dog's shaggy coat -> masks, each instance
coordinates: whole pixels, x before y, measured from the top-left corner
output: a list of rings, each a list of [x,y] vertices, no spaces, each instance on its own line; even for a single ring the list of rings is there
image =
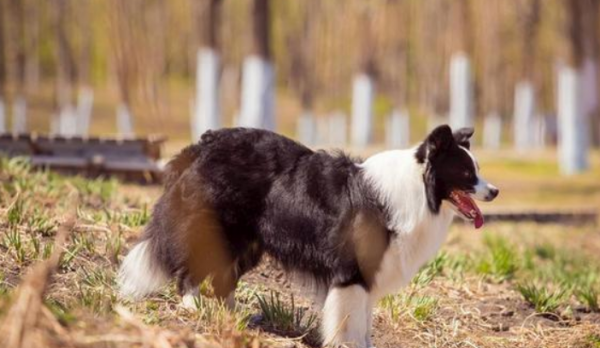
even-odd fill
[[[436,253],[444,239],[456,208],[446,202],[453,190],[460,190],[489,201],[497,195],[497,190],[479,178],[477,165],[467,146],[473,130],[463,129],[453,134],[447,125],[433,131],[423,143],[413,149],[389,151],[374,156],[363,162],[339,153],[316,152],[291,140],[268,131],[238,128],[205,132],[198,143],[186,148],[169,163],[166,172],[164,193],[154,208],[153,216],[140,241],[124,260],[119,278],[122,294],[139,298],[155,291],[171,278],[177,279],[180,291],[189,299],[203,280],[211,276],[215,296],[230,300],[240,277],[258,264],[264,254],[268,254],[287,270],[311,278],[324,292],[322,330],[324,342],[331,345],[348,344],[358,347],[370,347],[371,310],[377,300],[407,284],[421,266]]]

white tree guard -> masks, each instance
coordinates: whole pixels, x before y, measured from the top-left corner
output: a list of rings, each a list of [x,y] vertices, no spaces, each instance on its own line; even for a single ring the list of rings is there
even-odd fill
[[[388,116],[386,128],[386,143],[389,148],[407,148],[410,144],[410,124],[409,115],[406,110],[400,111],[401,110],[394,109],[390,115]]]
[[[197,65],[196,88],[195,106],[192,118],[192,137],[195,142],[206,130],[221,128],[219,100],[219,56],[214,49],[206,48],[199,48],[197,55]]]
[[[453,129],[464,127],[473,127],[473,122],[472,90],[470,64],[469,59],[464,53],[457,53],[452,56],[450,66],[450,124]]]
[[[513,133],[514,135],[514,145],[517,150],[525,150],[533,147],[535,142],[534,139],[534,132],[535,100],[535,93],[533,85],[530,81],[525,80],[518,82],[515,88],[514,107]]]
[[[79,136],[86,137],[89,135],[89,131],[91,120],[92,108],[93,110],[94,95],[93,90],[89,87],[81,87],[78,92],[78,101],[76,113],[77,115],[76,132]]]
[[[25,98],[22,96],[17,96],[13,104],[12,132],[15,134],[18,134],[27,132],[27,106]]]
[[[546,145],[547,131],[547,120],[545,116],[541,114],[535,116],[533,120],[532,131],[533,135],[532,136],[532,147],[539,149],[543,149]]]
[[[119,136],[123,138],[129,138],[134,137],[133,125],[132,118],[129,108],[126,104],[122,103],[117,107],[116,122],[117,120],[117,131]]]
[[[0,99],[0,134],[6,133],[7,128],[6,125],[6,117],[4,100],[1,97]]]
[[[329,117],[329,137],[329,144],[335,146],[347,146],[347,119],[345,114],[339,111],[332,113]]]
[[[588,168],[588,143],[587,139],[588,125],[588,118],[585,113],[582,94],[582,88],[581,73],[574,68],[569,66],[563,66],[559,68],[558,77],[558,154],[561,173],[565,175],[572,175],[583,171]]]
[[[312,146],[316,145],[317,132],[315,118],[311,111],[305,110],[298,119],[297,128],[297,137],[300,142],[308,146]]]
[[[78,123],[77,111],[73,105],[67,104],[69,105],[64,105],[61,109],[59,113],[59,121],[58,134],[62,136],[68,137],[77,135],[77,121]]]
[[[330,123],[327,117],[317,117],[316,120],[316,128],[317,132],[316,137],[316,144],[320,146],[329,145],[329,140],[330,142],[329,136],[330,132],[329,131]]]
[[[59,134],[60,124],[60,118],[59,114],[53,113],[50,118],[50,134],[55,135]]]
[[[256,55],[253,55],[246,58],[244,62],[242,81],[241,106],[239,121],[239,125],[245,127],[262,128],[270,130],[275,130],[274,99],[274,70],[272,64],[268,61]]]
[[[368,74],[361,73],[355,76],[353,84],[352,107],[351,134],[351,141],[352,145],[359,148],[367,146],[371,141],[373,117],[372,106],[374,98],[374,83],[372,79]]]
[[[501,145],[502,127],[502,119],[497,112],[492,112],[486,116],[484,120],[483,139],[483,144],[486,149],[490,149],[495,150],[499,149]]]

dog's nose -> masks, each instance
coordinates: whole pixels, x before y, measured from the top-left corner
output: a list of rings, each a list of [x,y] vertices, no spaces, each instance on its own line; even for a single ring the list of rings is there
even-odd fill
[[[490,201],[491,200],[495,199],[498,195],[499,193],[499,189],[495,188],[491,188],[488,195]]]

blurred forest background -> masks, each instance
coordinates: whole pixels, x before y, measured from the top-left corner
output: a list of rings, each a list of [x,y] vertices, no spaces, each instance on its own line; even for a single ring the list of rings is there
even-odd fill
[[[395,109],[407,110],[411,117],[412,141],[419,139],[436,118],[447,117],[449,110],[449,62],[455,53],[462,52],[470,59],[473,88],[473,113],[478,124],[489,114],[499,115],[503,121],[503,143],[511,142],[513,136],[510,130],[515,107],[515,87],[524,80],[534,89],[536,115],[557,115],[557,68],[564,65],[584,68],[589,61],[593,65],[586,72],[597,80],[600,2],[593,0],[378,0],[364,1],[304,0],[300,1],[222,0],[0,0],[0,89],[8,130],[11,113],[27,112],[27,130],[47,132],[62,107],[76,106],[84,90],[94,92],[90,134],[115,134],[117,108],[123,104],[130,110],[136,135],[163,133],[172,139],[189,140],[194,95],[197,51],[205,44],[216,48],[220,56],[219,82],[222,125],[229,126],[239,111],[243,61],[248,54],[262,50],[275,67],[277,131],[294,136],[298,117],[308,109],[318,117],[333,112],[351,113],[352,81],[359,71],[374,78],[376,94],[373,105],[375,142],[383,142],[387,115]],[[598,121],[594,95],[590,114],[597,145]],[[262,48],[255,43],[263,30],[266,43]],[[257,6],[266,9],[264,14],[257,13]],[[264,21],[262,28],[252,22]],[[593,95],[598,92],[593,81]]]

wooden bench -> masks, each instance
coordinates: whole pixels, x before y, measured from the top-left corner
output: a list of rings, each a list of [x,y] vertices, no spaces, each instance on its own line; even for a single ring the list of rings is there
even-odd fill
[[[80,174],[93,177],[102,176],[118,176],[124,179],[151,183],[160,181],[162,170],[159,164],[162,144],[166,141],[164,137],[154,137],[131,139],[86,138],[78,137],[44,136],[33,134],[23,134],[14,136],[9,134],[1,134],[0,139],[0,153],[9,157],[20,156],[29,157],[33,166],[40,168],[46,168],[72,174]]]

